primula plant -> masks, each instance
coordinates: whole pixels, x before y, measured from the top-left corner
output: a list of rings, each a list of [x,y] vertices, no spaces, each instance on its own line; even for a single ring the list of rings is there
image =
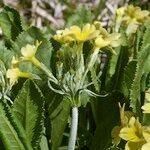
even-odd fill
[[[50,33],[45,33],[43,30],[36,27],[30,27],[25,23],[16,10],[7,6],[3,8],[0,14],[0,26],[2,30],[2,40],[0,43],[0,136],[0,145],[1,149],[16,150],[80,150],[84,149],[95,150],[123,150],[149,150],[150,146],[150,54],[150,20],[149,11],[140,9],[142,8],[131,5],[116,9],[116,14],[113,25],[107,29],[103,27],[101,22],[92,19],[91,12],[86,8],[80,7],[81,10],[72,15],[73,21],[68,20],[64,29],[58,30],[54,30]],[[83,15],[90,15],[84,18]],[[82,14],[82,8],[85,14]],[[76,23],[80,20],[80,24]]]

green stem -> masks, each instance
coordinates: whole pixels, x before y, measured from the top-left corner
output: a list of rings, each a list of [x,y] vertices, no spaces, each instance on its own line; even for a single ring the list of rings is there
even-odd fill
[[[31,61],[34,65],[40,69],[45,72],[45,73],[51,80],[52,81],[56,84],[58,84],[58,82],[56,78],[54,77],[52,73],[43,63],[39,62],[39,60],[34,57],[32,57]]]
[[[71,126],[70,135],[69,139],[68,150],[74,150],[75,148],[76,138],[77,134],[78,122],[78,107],[73,107],[72,110],[72,117]]]

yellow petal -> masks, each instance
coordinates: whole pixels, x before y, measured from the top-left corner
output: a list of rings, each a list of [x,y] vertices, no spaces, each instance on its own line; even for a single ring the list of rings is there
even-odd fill
[[[121,128],[120,126],[115,126],[112,131],[111,133],[112,139],[113,137],[112,142],[113,144],[118,145],[120,143],[121,137],[120,139],[119,135]]]
[[[134,20],[130,22],[126,30],[127,35],[129,35],[136,32],[139,25],[139,23],[134,21]]]
[[[125,150],[141,150],[142,147],[145,143],[145,141],[134,142],[128,141],[130,142],[127,142],[125,146]]]
[[[104,39],[100,36],[97,38],[96,37],[95,43],[96,47],[101,48],[108,46],[110,43],[111,42]]]
[[[144,104],[141,108],[143,109],[143,113],[150,113],[150,103],[148,103]]]
[[[70,27],[70,31],[73,33],[81,33],[81,28],[75,25]]]
[[[121,43],[120,36],[121,38],[121,35],[117,33],[113,33],[109,35],[111,36],[108,37],[108,39],[110,42],[110,46],[114,47],[118,47]]]
[[[22,55],[26,58],[32,58],[35,54],[37,49],[36,46],[28,44],[26,46],[21,48],[21,51]]]
[[[16,83],[19,77],[20,72],[19,68],[15,68],[13,69],[8,69],[6,75],[6,77],[10,79],[10,84],[12,85]]]
[[[117,9],[116,12],[116,13],[118,17],[122,17],[125,13],[125,9],[127,9],[125,7],[121,7]]]
[[[150,142],[150,128],[148,126],[143,132],[144,139],[148,142]]]
[[[12,62],[12,64],[16,64],[20,61],[18,59],[13,56],[11,64]]]
[[[135,130],[133,128],[123,127],[125,128],[121,129],[119,136],[123,139],[127,141],[137,142],[141,140],[140,139],[135,133]]]
[[[87,25],[83,26],[82,33],[86,33],[93,32],[94,28],[95,27],[89,24],[85,24]]]
[[[143,145],[141,150],[150,150],[150,142],[148,143],[147,143]]]
[[[142,140],[143,140],[143,136],[142,133],[143,129],[141,125],[138,120],[137,118],[137,120],[133,117],[132,116],[129,122],[129,125],[128,126],[121,129],[120,134],[119,136],[123,139],[127,141],[138,142]]]
[[[145,97],[150,103],[150,87],[145,93]]]

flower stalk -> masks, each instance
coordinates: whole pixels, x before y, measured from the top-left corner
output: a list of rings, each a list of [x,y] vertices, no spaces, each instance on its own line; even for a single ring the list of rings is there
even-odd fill
[[[72,114],[71,127],[69,141],[68,146],[68,150],[74,150],[75,148],[76,138],[77,134],[78,122],[78,107],[73,107],[72,110]]]

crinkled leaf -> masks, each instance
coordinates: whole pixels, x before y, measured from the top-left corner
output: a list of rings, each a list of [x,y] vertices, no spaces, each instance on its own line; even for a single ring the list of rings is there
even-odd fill
[[[6,38],[8,39],[12,39],[14,41],[19,34],[20,33],[23,31],[21,24],[21,19],[19,13],[14,9],[7,6],[6,6],[0,14],[0,25]]]
[[[135,76],[133,82],[130,93],[130,106],[133,108],[133,112],[137,114],[140,118],[141,114],[141,102],[140,97],[141,99],[140,95],[141,91],[140,85],[142,76],[144,72],[143,67],[145,64],[145,62],[148,58],[150,54],[150,44],[149,44],[141,50],[138,55],[138,63],[137,63]]]
[[[44,114],[43,105],[43,98],[39,89],[35,83],[29,80],[27,80],[24,84],[22,88],[16,98],[13,106],[12,111],[15,117],[17,118],[24,128],[25,131],[28,139],[32,144],[33,148],[35,148],[36,149],[39,145],[40,139],[41,141],[43,126],[43,112]]]
[[[10,68],[11,64],[11,60],[13,56],[13,52],[12,52],[6,48],[2,42],[0,42],[0,59],[5,65],[5,66],[7,69]]]
[[[8,113],[10,113],[6,110],[5,109],[4,104],[3,106],[2,102],[0,102],[0,121],[1,119],[0,128],[0,137],[3,142],[6,149],[11,150],[25,150],[25,148],[23,144],[19,138],[17,132],[14,128],[13,126],[9,120],[11,118],[8,118]]]
[[[150,35],[149,37],[150,33],[150,20],[148,20],[146,24],[146,30],[143,37],[142,45],[141,50],[144,48],[146,48],[144,47],[148,45],[146,44],[150,44]]]

